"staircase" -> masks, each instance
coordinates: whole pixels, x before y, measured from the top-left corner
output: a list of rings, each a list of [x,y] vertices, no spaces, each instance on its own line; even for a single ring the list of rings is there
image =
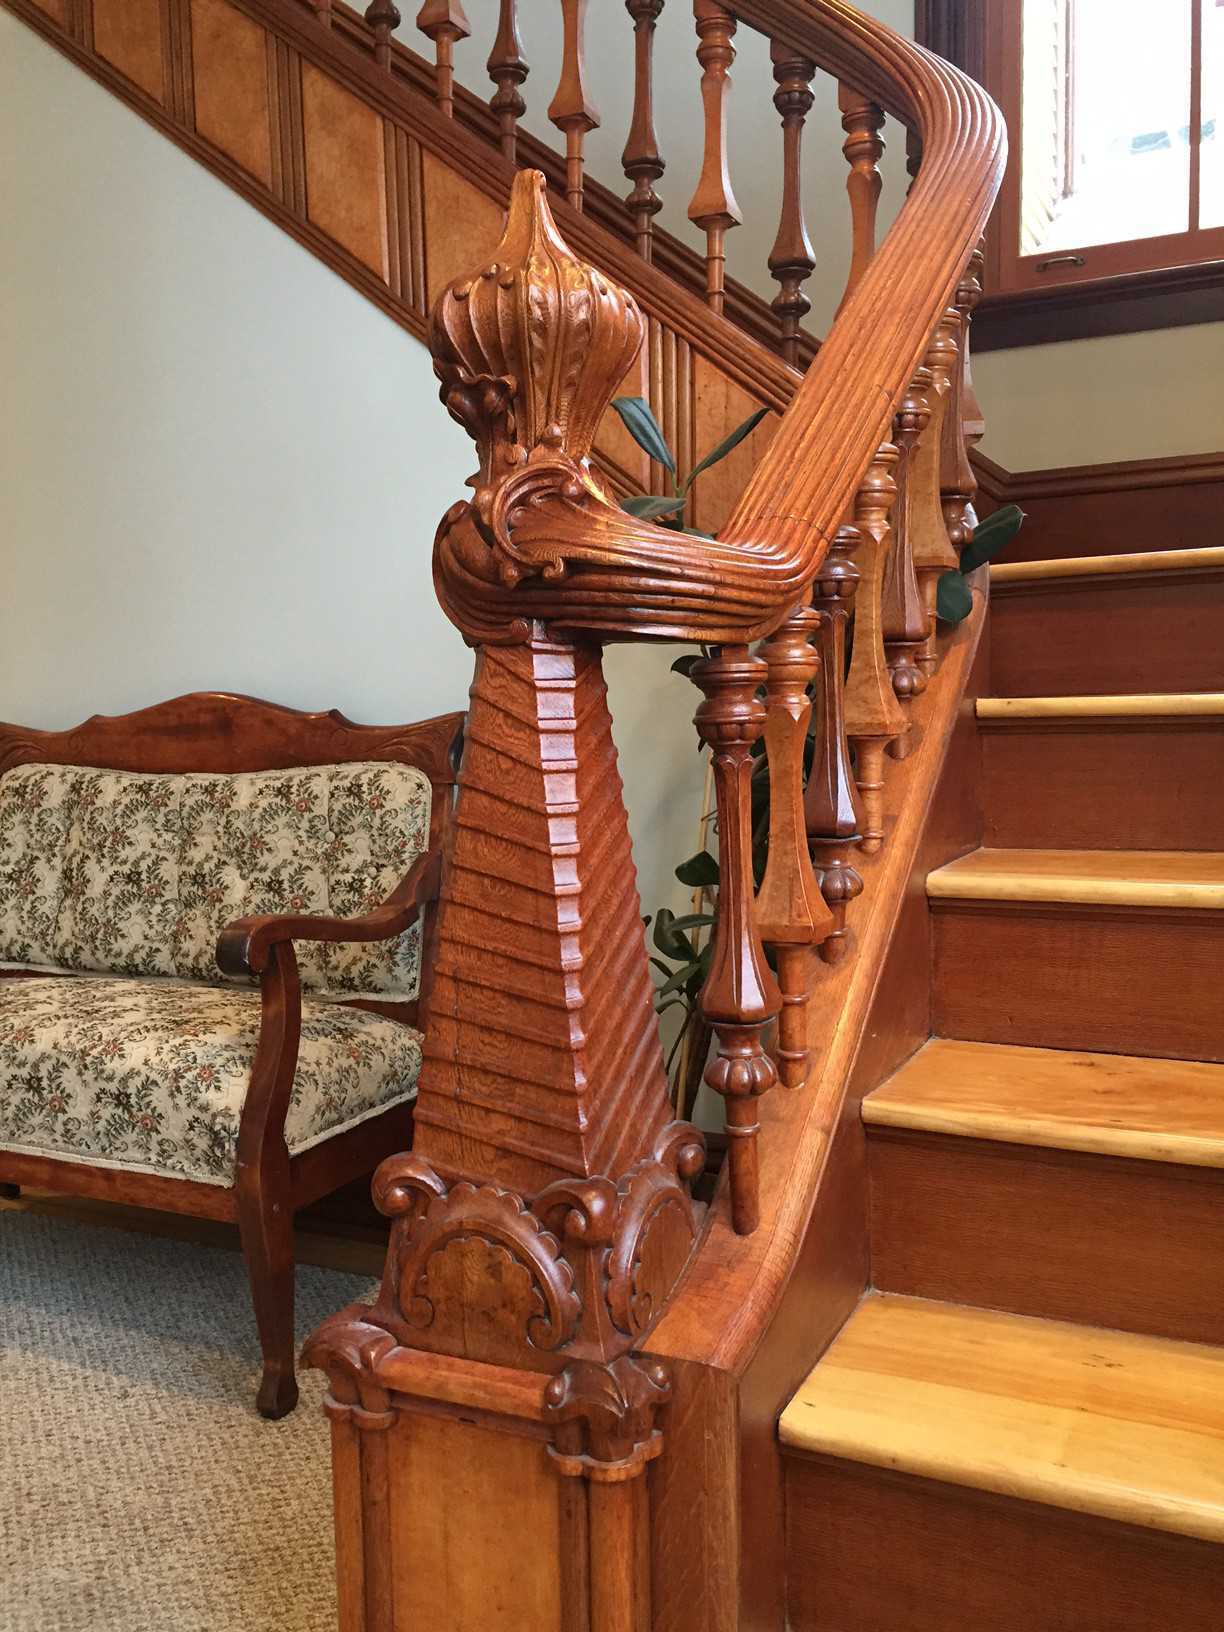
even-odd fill
[[[428,0],[418,22],[433,62],[405,46],[397,11],[380,0],[364,16],[333,0],[0,0],[423,339],[437,295],[493,251],[518,166],[542,170],[564,238],[580,259],[626,287],[645,315],[646,343],[619,389],[650,399],[684,479],[702,452],[757,406],[771,418],[701,482],[690,521],[719,539],[662,579],[675,534],[640,543],[639,530],[584,484],[511,510],[505,536],[528,553],[485,594],[510,599],[531,548],[563,536],[574,560],[612,562],[644,586],[576,627],[626,637],[701,639],[716,649],[700,674],[705,739],[721,747],[720,798],[730,833],[764,683],[775,759],[791,777],[775,855],[785,866],[755,902],[748,854],[725,860],[720,905],[740,959],[718,995],[723,1063],[748,1058],[765,1072],[762,1038],[779,1012],[775,1093],[729,1095],[730,1168],[686,1262],[688,1237],[620,1253],[618,1337],[602,1315],[604,1227],[633,1183],[620,1170],[581,1176],[586,1220],[570,1199],[531,1227],[567,1235],[555,1281],[621,1369],[541,1398],[538,1359],[494,1296],[488,1332],[505,1346],[404,1338],[402,1310],[331,1360],[344,1632],[379,1632],[419,1615],[446,1630],[584,1627],[594,1632],[1217,1632],[1224,1623],[1224,1041],[1220,1021],[1224,824],[1219,799],[1224,548],[1024,562],[996,567],[965,624],[936,630],[933,593],[974,523],[971,450],[981,433],[967,335],[980,292],[975,247],[1002,165],[992,111],[982,94],[838,0],[694,0],[706,135],[701,172],[688,209],[700,250],[655,223],[664,172],[652,125],[652,38],[663,0],[632,0],[634,110],[626,201],[585,172],[584,141],[592,126],[580,47],[580,0],[562,0],[564,71],[549,115],[562,136],[556,151],[519,124],[526,73],[509,0],[487,66],[496,90],[489,104],[453,76],[467,28],[456,0]],[[726,237],[739,217],[729,181],[725,105],[738,25],[769,39],[785,160],[784,208],[768,266],[779,292],[770,304],[726,276]],[[822,345],[802,327],[814,263],[799,192],[800,154],[817,68],[833,78],[849,167],[851,249],[844,305]],[[917,179],[896,225],[875,251],[884,106],[912,129],[909,171]],[[598,427],[593,462],[615,491],[663,491],[662,478],[612,416]],[[454,311],[469,299],[452,286],[448,405],[479,432],[497,424],[495,397],[476,400]],[[566,613],[574,576],[526,577],[534,617]],[[745,970],[764,987],[768,944],[785,987],[772,1014],[744,1003]],[[804,717],[814,641],[819,753],[802,788]],[[501,972],[493,1031],[513,1030],[518,968]],[[688,1217],[680,1172],[653,1173],[675,1222]],[[461,582],[471,538],[458,505],[448,567]],[[618,1454],[595,1454],[588,1426],[603,1412]],[[592,1084],[618,1138],[638,1131]],[[521,516],[555,505],[534,538]],[[416,1491],[430,1489],[429,1524],[417,1524]],[[851,670],[843,688],[846,627],[855,618]],[[478,645],[490,626],[466,607]]]
[[[1224,1601],[1224,1062],[1220,971],[1224,940],[1224,822],[1218,784],[1224,746],[1224,694],[1194,688],[1217,682],[1224,620],[1224,551],[1206,549],[995,566],[991,623],[994,694],[977,700],[983,844],[928,875],[934,1036],[862,1102],[870,1181],[871,1290],[785,1408],[791,1620],[796,1630],[943,1632],[953,1626],[1086,1632],[1117,1628],[1219,1629]]]

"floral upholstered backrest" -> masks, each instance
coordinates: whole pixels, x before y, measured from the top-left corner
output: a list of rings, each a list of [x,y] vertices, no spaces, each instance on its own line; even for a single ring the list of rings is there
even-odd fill
[[[232,919],[251,914],[300,913],[348,917],[370,911],[398,884],[428,842],[432,790],[428,776],[411,765],[382,761],[233,774],[146,774],[47,764],[19,765],[0,776],[0,965],[184,978],[219,985],[227,983],[214,962],[217,936]],[[419,928],[415,924],[395,941],[348,945],[298,943],[303,987],[319,995],[411,999],[419,987]]]

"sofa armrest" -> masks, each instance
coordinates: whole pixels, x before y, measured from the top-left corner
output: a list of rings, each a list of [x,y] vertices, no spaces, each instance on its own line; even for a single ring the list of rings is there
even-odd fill
[[[342,918],[312,915],[273,915],[238,918],[222,931],[217,944],[216,961],[223,972],[231,975],[262,974],[267,967],[272,948],[282,943],[303,940],[339,943],[369,942],[394,938],[407,929],[424,906],[438,897],[441,873],[441,850],[435,848],[422,853],[398,887],[373,911],[360,917]]]

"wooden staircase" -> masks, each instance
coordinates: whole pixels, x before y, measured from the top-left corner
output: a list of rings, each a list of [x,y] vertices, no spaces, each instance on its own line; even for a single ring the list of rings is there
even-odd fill
[[[1217,1631],[1224,1618],[1224,1044],[1220,973],[1224,948],[1224,818],[1218,790],[1224,698],[1196,687],[1219,683],[1224,610],[1223,552],[1202,550],[1001,565],[992,574],[993,695],[976,702],[983,845],[929,873],[933,1037],[864,1100],[873,1288],[787,1406],[779,1427],[786,1454],[791,1623],[798,1632],[945,1632],[949,1627],[1088,1632],[1125,1627]]]

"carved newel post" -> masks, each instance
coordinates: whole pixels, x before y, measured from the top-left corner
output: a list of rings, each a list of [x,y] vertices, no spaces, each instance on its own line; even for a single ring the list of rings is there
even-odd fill
[[[473,498],[448,511],[435,542],[434,578],[443,606],[477,654],[453,836],[445,855],[413,1151],[382,1164],[374,1199],[394,1223],[379,1301],[343,1312],[313,1338],[308,1357],[330,1372],[341,1579],[360,1573],[361,1614],[343,1623],[372,1632],[410,1625],[470,1625],[439,1610],[450,1552],[469,1551],[469,1535],[499,1539],[468,1571],[488,1589],[486,1625],[512,1631],[581,1624],[595,1632],[644,1632],[649,1625],[646,1466],[662,1448],[659,1411],[670,1393],[666,1370],[633,1354],[685,1265],[698,1229],[688,1184],[704,1165],[703,1138],[689,1125],[672,1122],[602,667],[599,619],[629,635],[617,590],[599,570],[599,518],[615,509],[587,464],[596,426],[641,343],[643,322],[630,296],[573,257],[556,232],[537,173],[518,175],[506,234],[490,260],[443,292],[433,315],[432,347],[447,409],[473,434],[481,460]],[[570,593],[564,533],[579,523],[592,588]],[[431,1508],[430,1525],[421,1527],[408,1500]]]

